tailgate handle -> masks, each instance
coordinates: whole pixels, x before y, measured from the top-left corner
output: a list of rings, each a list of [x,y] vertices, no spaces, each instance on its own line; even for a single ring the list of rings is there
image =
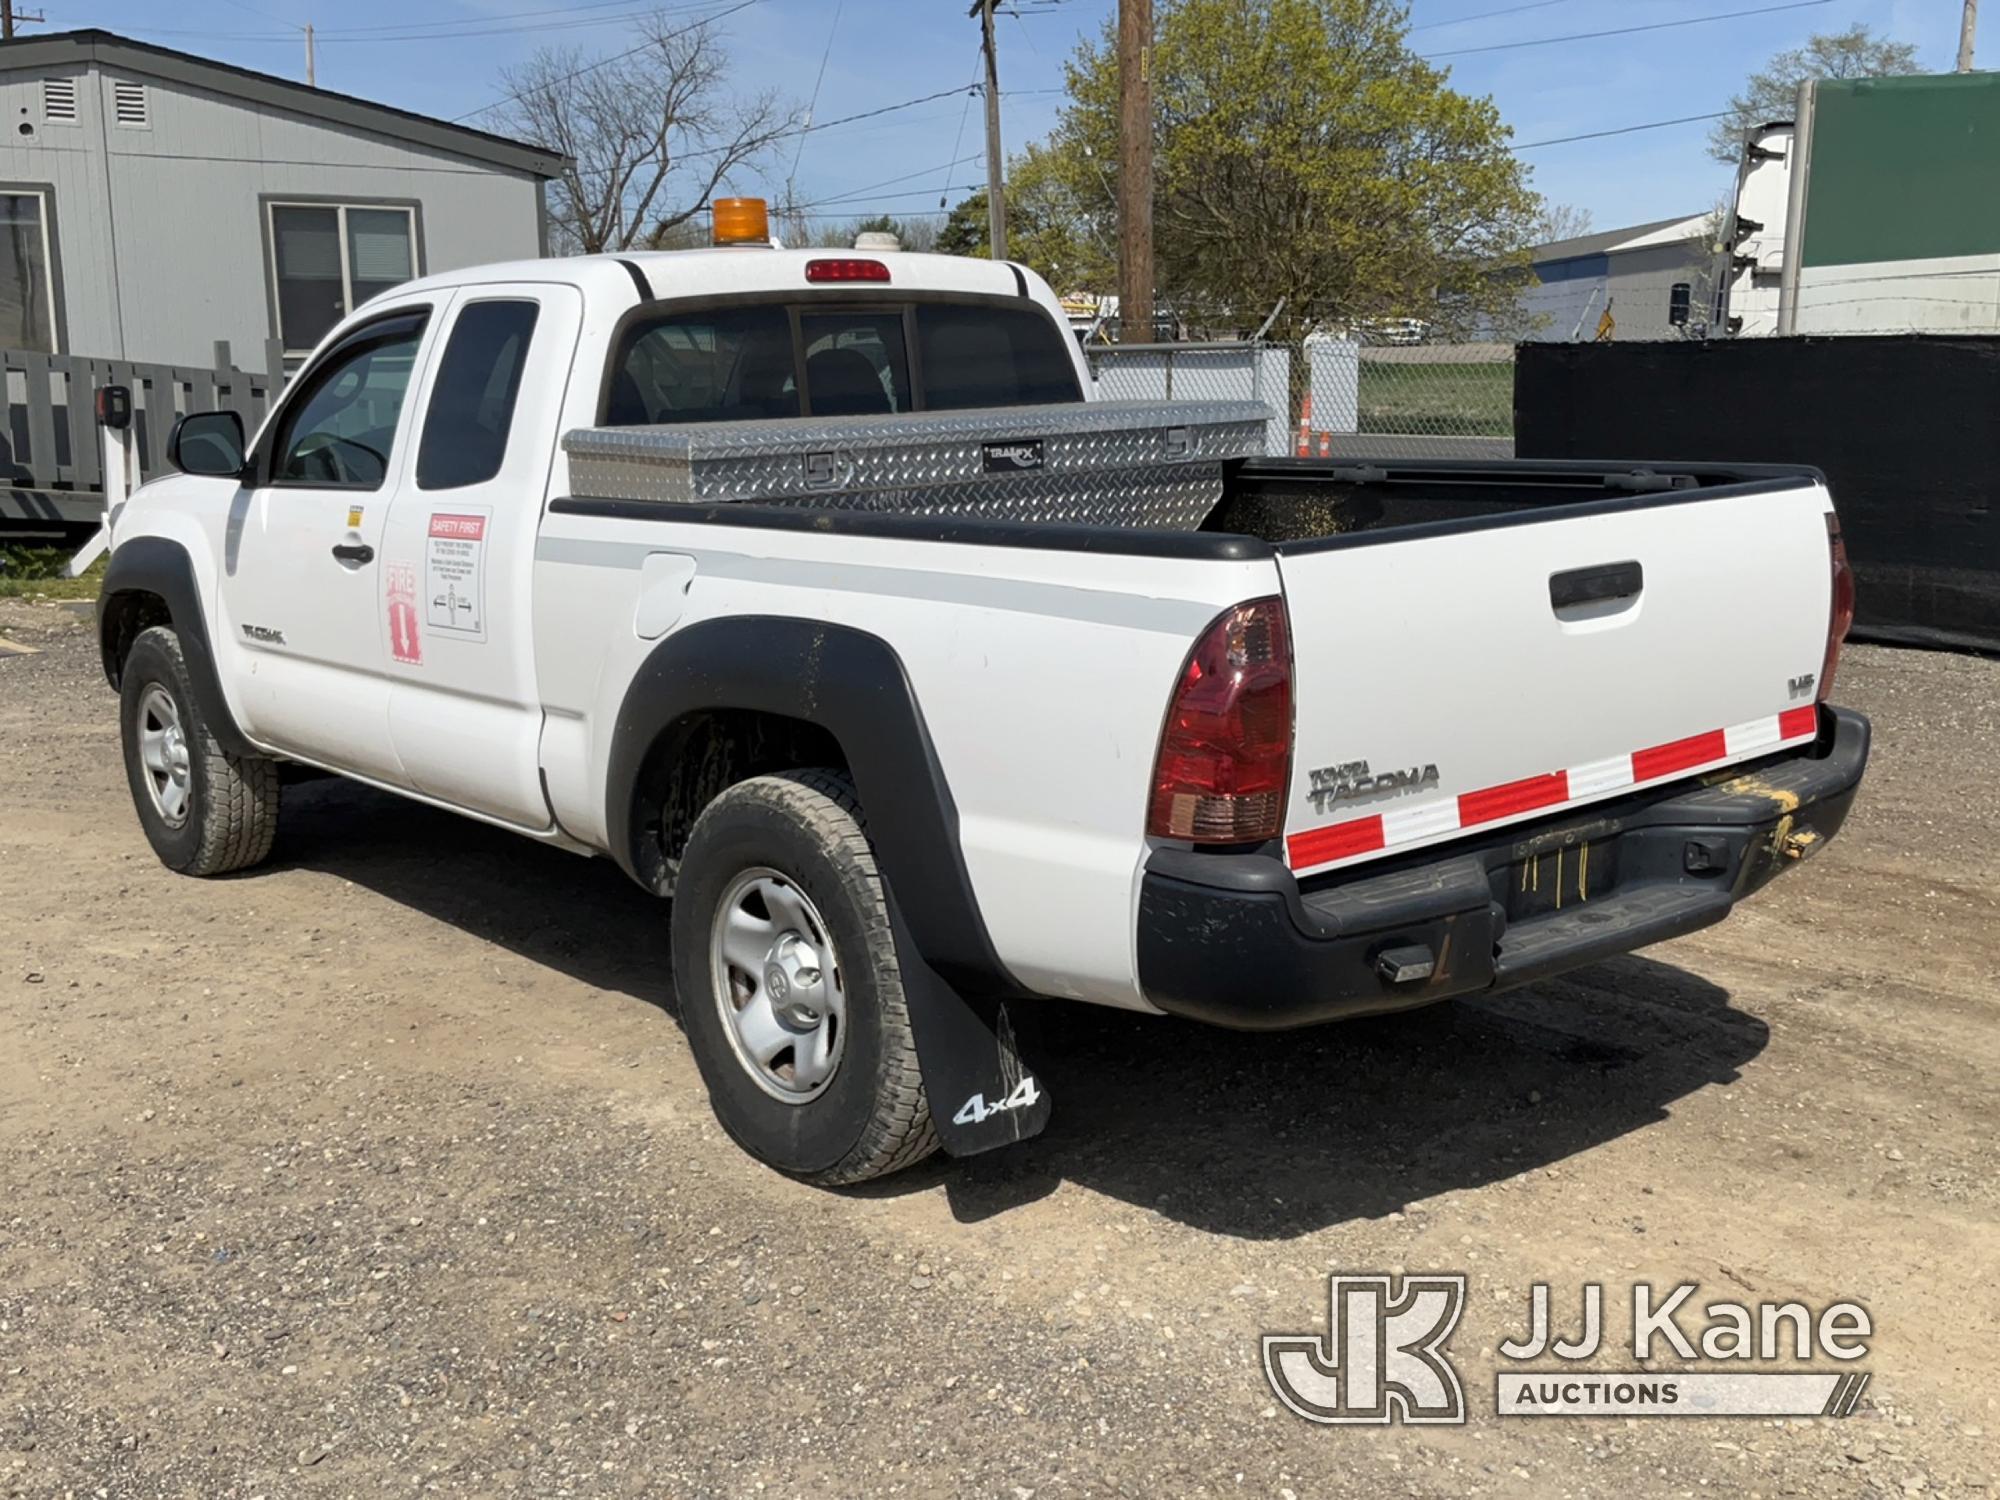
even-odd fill
[[[1624,561],[1569,570],[1551,575],[1549,583],[1551,605],[1558,611],[1598,602],[1630,598],[1640,593],[1643,587],[1643,567],[1638,561]]]

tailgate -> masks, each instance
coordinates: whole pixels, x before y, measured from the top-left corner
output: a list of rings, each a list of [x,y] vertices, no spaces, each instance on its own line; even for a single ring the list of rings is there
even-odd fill
[[[1831,590],[1826,517],[1832,505],[1823,486],[1804,483],[1706,495],[1672,494],[1299,544],[1278,553],[1294,651],[1295,742],[1285,841],[1289,865],[1301,872],[1333,868],[1448,841],[1464,833],[1551,814],[1809,740],[1816,733],[1815,695],[1826,644]]]

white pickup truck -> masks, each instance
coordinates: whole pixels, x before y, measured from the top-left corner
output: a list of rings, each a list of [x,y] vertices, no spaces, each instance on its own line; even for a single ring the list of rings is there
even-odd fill
[[[1008,1009],[1051,996],[1254,1029],[1294,1026],[1511,987],[1704,926],[1838,831],[1865,767],[1867,720],[1826,705],[1853,598],[1830,496],[1814,471],[1659,464],[1367,463],[1262,458],[1261,408],[1101,404],[1049,287],[1014,265],[932,256],[786,250],[768,246],[498,265],[417,279],[355,311],[310,358],[249,442],[231,412],[185,416],[170,441],[177,469],[117,507],[99,620],[139,822],[167,866],[201,876],[254,866],[273,847],[284,761],[322,768],[621,866],[671,904],[672,974],[683,1024],[723,1125],[763,1162],[818,1183],[845,1183],[1039,1130],[1050,1098],[1018,1053]]]

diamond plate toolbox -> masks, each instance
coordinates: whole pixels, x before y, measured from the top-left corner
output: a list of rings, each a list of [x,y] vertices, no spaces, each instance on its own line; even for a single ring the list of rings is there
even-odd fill
[[[795,418],[719,423],[572,430],[563,438],[574,496],[676,505],[739,502],[1008,520],[1160,528],[1193,528],[1221,496],[1223,461],[1263,453],[1269,411],[1258,401],[1101,402],[875,416]]]

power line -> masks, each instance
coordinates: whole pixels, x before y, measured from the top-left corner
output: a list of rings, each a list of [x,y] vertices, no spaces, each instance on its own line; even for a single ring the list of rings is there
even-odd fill
[[[844,0],[836,0],[834,15],[806,111],[805,122],[809,127],[820,94],[844,6]],[[799,138],[789,177],[795,177],[802,156],[806,136],[802,133]]]
[[[686,3],[640,5],[638,0],[591,0],[571,8],[549,8],[429,21],[411,21],[359,27],[316,28],[317,37],[351,43],[417,41],[488,35],[509,35],[624,23],[657,15],[681,15],[723,4],[726,0],[690,0]],[[243,42],[290,41],[286,33],[227,33],[208,28],[131,26],[122,29],[134,34],[157,36],[198,36],[214,41]],[[303,27],[242,5],[246,12],[302,32]],[[581,11],[606,11],[625,7],[613,15],[579,16]],[[504,24],[523,19],[530,20],[526,25]],[[561,17],[555,20],[533,20],[538,17]]]
[[[839,195],[814,201],[818,204],[830,206],[841,203],[853,198],[871,195],[878,189],[898,184],[942,170],[946,171],[969,162],[981,159],[983,152],[966,155],[950,162],[908,173],[863,186],[844,190]],[[945,183],[944,191],[949,191],[950,183]],[[907,196],[901,194],[891,196]]]
[[[797,205],[779,212],[787,212],[803,218],[842,219],[871,217],[883,213],[895,213],[900,211],[880,205],[888,200],[914,197],[929,198],[931,189],[918,189],[911,192],[881,195],[877,205],[869,207],[837,205],[835,200]],[[984,185],[980,183],[953,184],[958,191],[968,193],[977,191]],[[926,215],[936,211],[924,210]]]
[[[968,91],[955,134],[952,149],[952,155],[956,160],[962,141],[965,127],[974,95]],[[940,210],[944,209],[948,197],[950,184],[948,182],[940,186]],[[975,65],[979,60],[976,55]],[[955,159],[953,165],[957,164]]]
[[[773,132],[764,139],[766,144],[878,117],[970,91],[977,91],[978,85],[972,84],[906,100],[811,125]],[[731,147],[715,147],[682,152],[673,159],[677,164],[723,155]]]
[[[321,33],[321,39],[349,45],[367,45],[498,36],[510,36],[640,22],[660,13],[657,6],[645,6],[620,12],[555,21],[539,21],[513,25],[459,24],[458,29],[438,29],[362,34],[354,32]],[[629,6],[633,0],[621,0]]]
[[[1602,130],[1514,145],[1507,149],[1518,152],[1548,146],[1651,130],[1689,123],[1727,118],[1733,111],[1715,112]]]
[[[249,14],[256,15],[261,19],[276,24],[288,26],[295,32],[303,31],[303,27],[249,4],[244,0],[223,0],[228,4]]]
[[[1532,0],[1532,3],[1521,4],[1446,20],[1421,23],[1406,28],[1410,32],[1451,27],[1487,19],[1517,14],[1569,2],[1569,0]]]
[[[1422,55],[1426,60],[1533,47],[1670,29],[1704,23],[1823,6],[1832,0],[1791,0],[1787,3],[1711,15],[1589,32],[1460,48]]]
[[[633,5],[636,0],[582,0],[574,5],[482,14],[476,18],[481,24],[498,23],[549,16],[572,17],[578,12],[604,10]],[[457,27],[468,23],[466,17],[425,22],[412,21],[364,26],[333,28],[321,33],[327,35],[355,36],[378,33],[415,31],[426,28]],[[717,0],[694,0],[693,3],[648,6],[648,12],[673,13],[703,8]]]
[[[733,5],[687,26],[652,37],[635,46],[596,60],[550,80],[538,80],[531,88],[546,88],[555,86],[648,50],[659,43],[695,30],[761,3],[766,0],[738,0]],[[506,103],[520,100],[529,90],[525,88],[507,94],[476,109],[451,118],[451,123],[457,123],[488,112]]]
[[[789,138],[794,135],[807,134],[877,117],[956,95],[969,90],[976,91],[978,85],[974,84],[946,90],[822,122],[773,133],[768,139],[774,141]],[[722,148],[682,153],[678,160],[685,161],[721,153]]]

